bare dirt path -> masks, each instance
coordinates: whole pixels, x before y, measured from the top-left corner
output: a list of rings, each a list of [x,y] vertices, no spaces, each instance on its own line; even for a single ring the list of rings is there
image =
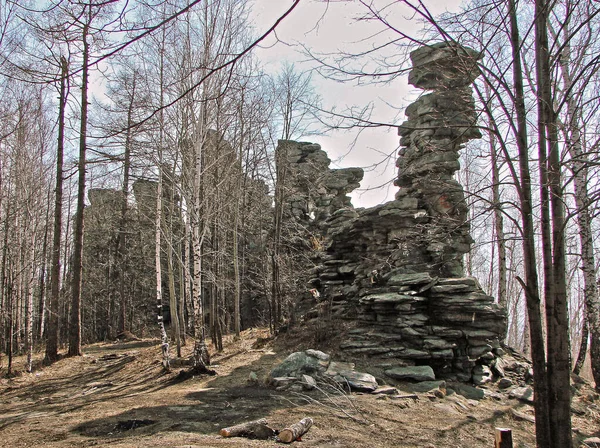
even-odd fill
[[[346,447],[490,447],[493,443],[493,433],[496,426],[513,428],[516,447],[534,447],[533,423],[515,419],[509,409],[514,408],[525,414],[532,414],[531,407],[513,400],[499,401],[488,399],[477,402],[454,396],[444,398],[422,395],[416,400],[357,394],[328,398],[318,394],[307,396],[282,394],[262,385],[247,382],[251,371],[264,378],[276,362],[289,353],[275,353],[269,345],[259,349],[252,348],[257,338],[265,335],[264,331],[248,330],[240,341],[227,340],[225,351],[212,357],[217,377],[199,377],[177,382],[178,367],[168,374],[162,373],[158,340],[111,344],[97,344],[85,347],[85,356],[62,360],[51,366],[0,383],[0,447],[76,447],[99,446],[124,447],[274,447],[283,445],[274,441],[255,441],[244,439],[224,439],[217,434],[220,428],[264,417],[273,428],[282,428],[308,415],[314,419],[314,427],[296,445],[307,447],[341,448]],[[573,422],[584,436],[600,435],[598,421],[588,417]]]

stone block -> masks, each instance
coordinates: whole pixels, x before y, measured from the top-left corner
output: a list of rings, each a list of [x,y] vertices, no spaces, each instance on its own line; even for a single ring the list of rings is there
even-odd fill
[[[406,379],[418,381],[422,381],[435,380],[435,375],[433,369],[429,366],[409,366],[407,367],[396,367],[391,369],[385,370],[385,373],[388,377],[400,380],[404,380]]]

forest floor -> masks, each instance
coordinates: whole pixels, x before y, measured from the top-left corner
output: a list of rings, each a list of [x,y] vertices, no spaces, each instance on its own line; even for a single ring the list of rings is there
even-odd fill
[[[217,376],[202,376],[178,381],[177,376],[182,367],[173,368],[171,373],[164,373],[161,365],[159,340],[93,344],[84,347],[84,357],[62,359],[50,367],[38,367],[32,374],[22,373],[13,379],[0,379],[0,447],[83,447],[92,446],[137,447],[280,447],[283,443],[235,438],[223,438],[218,434],[221,428],[260,418],[266,418],[271,427],[281,429],[307,416],[313,417],[314,426],[295,446],[329,448],[378,447],[489,447],[493,445],[495,427],[512,428],[515,447],[534,447],[534,423],[515,417],[514,410],[523,415],[533,415],[532,407],[516,400],[486,398],[477,402],[456,395],[439,398],[429,394],[419,394],[416,399],[367,394],[341,394],[330,402],[317,392],[293,395],[267,388],[262,381],[272,368],[292,351],[290,345],[265,342],[266,330],[246,330],[240,340],[226,339],[224,351],[213,354],[212,360]],[[594,411],[581,416],[573,415],[574,430],[579,442],[587,437],[600,436],[600,416]],[[252,371],[262,380],[251,385],[248,380]],[[24,359],[16,358],[15,367],[22,368]],[[183,355],[189,355],[192,345],[188,343]]]

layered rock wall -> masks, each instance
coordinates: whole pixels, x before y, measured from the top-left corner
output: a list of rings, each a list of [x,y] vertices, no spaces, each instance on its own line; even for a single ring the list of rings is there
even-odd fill
[[[351,356],[361,355],[398,365],[431,365],[440,378],[467,380],[483,366],[492,363],[505,327],[505,314],[481,288],[475,278],[464,278],[462,258],[469,251],[471,240],[462,186],[453,177],[459,166],[459,151],[467,140],[479,137],[471,85],[477,75],[477,53],[469,49],[443,43],[418,49],[411,54],[413,65],[408,81],[415,86],[429,91],[406,109],[407,121],[399,127],[402,145],[397,164],[399,172],[396,185],[400,188],[393,201],[368,209],[354,210],[345,197],[363,176],[348,170],[349,180],[333,192],[315,196],[306,195],[307,188],[289,178],[290,189],[297,193],[291,206],[296,218],[312,221],[314,227],[322,229],[325,244],[310,284],[321,292],[321,298],[329,302],[332,313],[356,324],[341,347]],[[315,145],[285,142],[295,148],[288,159],[295,172],[311,172],[308,161],[315,157]],[[328,173],[328,159],[322,156],[320,173]]]

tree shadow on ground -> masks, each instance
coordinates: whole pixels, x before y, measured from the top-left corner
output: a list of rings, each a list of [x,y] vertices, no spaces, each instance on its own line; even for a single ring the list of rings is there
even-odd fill
[[[117,414],[84,422],[75,427],[73,431],[83,436],[95,438],[108,439],[142,435],[149,436],[166,431],[190,432],[215,435],[223,428],[244,422],[266,417],[275,410],[290,407],[290,403],[278,398],[276,392],[262,384],[247,384],[246,380],[251,371],[261,371],[272,361],[273,355],[266,354],[254,362],[237,368],[226,375],[212,377],[206,382],[207,377],[185,380],[187,387],[200,379],[203,383],[198,385],[198,390],[186,394],[181,404],[156,406],[143,406]],[[162,393],[169,394],[169,388],[182,382],[170,382],[161,386]]]
[[[153,365],[145,366],[142,371],[132,368],[132,364],[137,360],[135,354],[124,354],[116,358],[111,358],[105,361],[96,359],[85,365],[82,370],[78,370],[67,376],[55,378],[47,378],[43,381],[24,386],[8,387],[2,391],[2,411],[0,415],[0,430],[12,425],[17,424],[33,416],[56,415],[72,412],[98,403],[107,402],[117,398],[148,392],[156,389],[155,380],[165,375]],[[110,350],[132,349],[132,344],[121,347],[109,346]]]

